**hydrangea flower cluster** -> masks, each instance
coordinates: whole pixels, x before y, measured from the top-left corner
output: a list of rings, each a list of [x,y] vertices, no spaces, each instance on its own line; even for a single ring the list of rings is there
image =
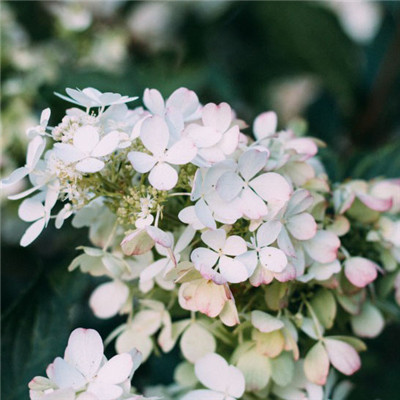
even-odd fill
[[[194,92],[185,88],[178,89],[165,100],[157,89],[146,89],[143,96],[144,107],[128,108],[127,104],[137,99],[87,88],[82,90],[67,89],[68,96],[58,95],[81,108],[70,108],[59,125],[49,128],[50,110],[44,109],[39,126],[28,130],[30,140],[26,164],[2,181],[3,185],[13,185],[28,175],[33,187],[10,198],[25,198],[19,208],[19,218],[31,223],[21,240],[21,246],[29,245],[53,219],[58,229],[68,217],[75,228],[88,227],[92,247],[81,247],[82,252],[68,267],[96,276],[109,276],[109,282],[100,284],[90,298],[90,306],[98,318],[109,318],[117,314],[127,315],[127,321],[111,334],[117,353],[123,354],[137,348],[146,360],[156,348],[167,353],[179,343],[184,360],[176,369],[176,381],[171,398],[194,399],[244,399],[265,398],[318,400],[332,395],[333,368],[345,375],[353,375],[361,366],[359,352],[366,348],[360,338],[378,336],[385,324],[382,302],[392,294],[400,304],[400,180],[349,181],[331,185],[317,154],[322,141],[304,135],[300,125],[279,131],[275,112],[264,112],[256,118],[251,128],[237,116],[228,103],[202,105]],[[94,388],[103,374],[99,362],[89,375],[73,363],[81,377],[72,386]],[[49,379],[60,388],[59,380],[50,372]],[[55,366],[70,362],[67,352],[65,361],[56,361]],[[375,285],[377,279],[382,282],[377,291]]]

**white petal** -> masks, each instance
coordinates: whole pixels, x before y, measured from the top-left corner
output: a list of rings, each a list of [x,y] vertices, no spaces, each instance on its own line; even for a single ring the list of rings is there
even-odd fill
[[[333,232],[319,230],[313,238],[309,240],[304,242],[304,246],[306,250],[310,257],[317,261],[321,263],[329,263],[335,260],[337,255],[337,251],[340,246],[340,240]]]
[[[130,354],[124,353],[125,354],[120,354],[113,357],[102,366],[97,375],[96,380],[98,382],[110,384],[119,384],[125,381],[129,376],[131,372],[133,365],[132,356],[131,358]]]
[[[117,147],[119,143],[120,139],[120,133],[116,131],[112,131],[103,137],[93,150],[91,154],[94,157],[100,157],[105,156],[113,152]]]
[[[18,182],[23,179],[23,178],[29,174],[29,169],[25,167],[20,167],[12,172],[8,178],[4,178],[1,182],[1,184],[5,186],[12,185]]]
[[[216,130],[214,127],[202,126],[195,124],[190,124],[185,130],[185,134],[192,139],[195,145],[199,148],[207,148],[216,145],[220,141],[222,137],[222,133]]]
[[[100,171],[105,166],[104,162],[96,158],[88,157],[78,162],[75,166],[76,170],[77,170],[84,173],[94,173]]]
[[[225,201],[230,202],[239,195],[243,187],[244,183],[242,179],[234,172],[225,172],[219,179],[216,186],[216,189],[221,198]]]
[[[375,263],[368,259],[361,257],[351,257],[345,261],[344,266],[344,271],[347,278],[354,286],[360,287],[364,287],[374,281],[377,277],[377,271],[379,267]]]
[[[280,221],[276,220],[272,220],[267,222],[263,224],[258,228],[257,235],[257,242],[258,246],[263,247],[271,244],[272,243],[276,240],[277,240],[278,236],[282,229],[282,225]]]
[[[245,240],[239,236],[233,235],[234,236],[229,236],[226,240],[222,250],[224,254],[232,256],[237,256],[246,252],[247,250],[247,246]]]
[[[154,279],[157,275],[163,271],[167,265],[170,259],[164,258],[161,259],[156,261],[148,266],[142,271],[140,275],[140,279],[141,283]]]
[[[198,390],[190,391],[181,398],[181,400],[230,400],[228,399],[227,399],[224,393],[220,392],[216,392],[212,390],[202,389]]]
[[[80,151],[84,153],[90,153],[95,147],[99,141],[99,135],[98,131],[95,127],[87,125],[89,126],[83,126],[77,129],[74,135],[73,141],[73,145]]]
[[[284,327],[284,323],[279,319],[272,316],[264,312],[256,310],[251,312],[251,321],[253,325],[257,329],[262,332],[267,333],[282,329]]]
[[[50,108],[47,108],[42,111],[40,119],[40,124],[42,127],[46,127],[50,118],[51,112]]]
[[[41,218],[31,225],[25,232],[20,241],[20,245],[23,247],[27,246],[35,240],[40,234],[44,228],[45,224],[45,219]]]
[[[272,172],[263,174],[257,177],[250,182],[250,186],[254,189],[256,193],[266,201],[269,208],[280,209],[289,200],[292,190],[288,182],[281,175]]]
[[[186,224],[189,224],[194,228],[192,229],[201,230],[205,228],[205,226],[200,220],[196,214],[195,207],[196,206],[190,206],[181,210],[178,215],[179,220]],[[217,227],[215,226],[209,226],[210,229],[214,229]]]
[[[155,188],[159,190],[169,190],[173,188],[176,184],[178,180],[178,175],[175,169],[166,163],[158,163],[151,171],[148,178],[151,185]]]
[[[379,309],[369,302],[365,302],[362,307],[360,315],[351,316],[351,324],[353,332],[358,336],[361,337],[373,338],[379,335],[382,331],[385,325],[385,321],[383,316]]]
[[[202,358],[206,354],[214,352],[216,348],[216,342],[214,336],[204,327],[200,324],[195,322],[186,330],[182,336],[180,344],[181,349],[184,356],[187,360],[193,363]]]
[[[192,142],[188,139],[181,139],[176,143],[167,151],[166,156],[166,161],[172,164],[178,164],[176,165],[186,164],[191,161],[196,155],[197,149]]]
[[[292,242],[285,227],[282,226],[281,230],[278,236],[277,243],[279,248],[288,256],[294,257],[296,256],[296,252],[295,250]]]
[[[218,257],[218,254],[211,250],[206,248],[199,247],[192,251],[191,256],[191,260],[195,266],[197,270],[202,270],[204,266],[209,267],[210,267],[214,266],[217,261]]]
[[[287,220],[286,227],[293,237],[299,240],[308,240],[315,236],[317,229],[317,225],[314,219],[310,214],[306,213],[301,213],[291,217]]]
[[[111,281],[103,284],[97,287],[90,297],[89,304],[95,315],[99,318],[109,318],[117,314],[122,307],[125,303],[127,299],[129,294],[129,290],[126,285],[119,281]]]
[[[282,272],[285,268],[287,264],[287,257],[283,251],[274,247],[263,247],[260,251],[259,255],[261,263],[269,270],[275,272]]]
[[[40,157],[44,150],[46,145],[46,141],[40,136],[36,136],[29,144],[28,146],[27,153],[26,165],[29,170],[32,170],[36,165]]]
[[[226,392],[235,399],[240,397],[244,394],[245,388],[245,380],[242,372],[237,368],[231,365],[228,368],[228,379]]]
[[[161,94],[158,90],[154,89],[145,89],[143,97],[143,102],[144,104],[151,113],[161,115],[164,113],[165,106],[164,104],[164,100]]]
[[[306,376],[309,381],[315,384],[320,385],[325,385],[326,381],[329,371],[329,361],[328,354],[321,342],[317,342],[308,352],[305,358],[304,365],[304,371]]]
[[[175,108],[179,110],[185,118],[190,116],[198,109],[199,105],[199,101],[197,96],[195,92],[186,88],[182,87],[176,90],[171,94],[166,103],[167,108]]]
[[[166,248],[170,248],[173,246],[173,242],[171,238],[171,235],[154,226],[147,226],[146,229],[147,234],[154,240],[154,242]]]
[[[310,207],[311,207],[314,201],[312,196],[308,190],[303,189],[299,189],[294,192],[289,201],[285,214],[288,216],[290,216],[301,213],[305,211]]]
[[[232,111],[230,106],[226,103],[222,103],[218,105],[213,103],[209,103],[203,107],[202,114],[202,119],[205,125],[214,127],[221,132],[225,132],[228,129],[232,119]]]
[[[140,351],[143,357],[144,361],[149,357],[152,351],[153,347],[153,342],[147,334],[140,332],[135,331],[132,329],[128,329],[124,332],[117,338],[115,347],[118,353],[122,353],[132,351],[130,350],[136,349]]]
[[[27,222],[35,221],[40,218],[44,217],[45,213],[45,210],[42,202],[35,198],[36,196],[32,197],[34,198],[29,198],[24,200],[19,207],[18,214],[19,218]]]
[[[128,158],[132,165],[135,170],[141,173],[145,173],[151,170],[154,166],[156,162],[156,159],[152,156],[145,153],[133,151],[129,153],[128,154]]]
[[[122,395],[123,391],[122,387],[116,385],[99,383],[95,382],[91,382],[88,387],[87,392],[92,393],[99,399],[97,400],[114,400],[118,399]]]
[[[156,116],[151,117],[144,120],[141,128],[140,137],[145,147],[151,152],[157,156],[161,155],[165,150],[168,144],[169,138],[169,131],[168,127],[166,123],[162,117],[156,115]]]
[[[270,112],[265,112],[259,115],[255,120],[253,126],[253,131],[256,139],[260,139],[265,137],[269,137],[275,133],[277,126],[277,116],[275,112],[269,111]]]
[[[80,389],[86,384],[86,380],[83,376],[75,367],[68,363],[63,359],[58,357],[54,360],[53,367],[53,375],[52,380],[58,387],[62,389],[71,387],[76,390]]]
[[[203,233],[201,236],[202,241],[214,250],[218,251],[223,248],[224,245],[226,240],[226,231],[222,229],[218,229],[213,231],[209,230]]]
[[[240,156],[238,164],[240,173],[245,180],[248,181],[252,178],[259,172],[263,169],[266,164],[268,157],[268,151],[263,151],[252,149],[253,150],[248,150]]]
[[[224,392],[228,385],[229,379],[229,367],[227,362],[224,358],[219,355],[214,353],[211,353],[206,355],[197,361],[195,365],[195,373],[200,382],[205,386],[213,390],[217,391]]]
[[[216,224],[211,211],[207,204],[205,202],[203,198],[200,198],[196,203],[194,207],[195,212],[197,217],[202,224],[207,227],[213,230],[217,229],[216,228]]]
[[[240,208],[243,213],[243,215],[252,220],[257,220],[265,216],[268,212],[268,208],[263,200],[252,190],[248,187],[241,191],[240,196],[241,206]]]
[[[234,126],[228,130],[223,136],[221,141],[218,143],[218,147],[222,150],[225,155],[229,155],[233,153],[237,149],[239,142],[240,131],[238,126]]]
[[[86,378],[91,379],[97,372],[103,357],[103,343],[101,337],[95,330],[78,328],[72,332],[69,338],[68,345],[65,351],[64,359],[82,373]]]
[[[85,157],[85,154],[81,151],[75,147],[69,144],[59,143],[55,143],[54,146],[54,150],[57,157],[66,163],[73,163],[80,160]]]
[[[231,257],[222,256],[218,265],[220,270],[221,275],[230,283],[236,283],[243,282],[249,278],[249,272],[244,264],[238,260],[230,258]]]
[[[180,253],[189,245],[193,238],[196,232],[195,231],[192,227],[188,226],[182,233],[177,241],[174,251],[177,253]]]
[[[350,345],[342,341],[331,339],[326,338],[324,342],[327,350],[330,361],[335,368],[341,372],[346,375],[351,375],[359,369],[361,365],[361,361],[359,356],[356,350]]]

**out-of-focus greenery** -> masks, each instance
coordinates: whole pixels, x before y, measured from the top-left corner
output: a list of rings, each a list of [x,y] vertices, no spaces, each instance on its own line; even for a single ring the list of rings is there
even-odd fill
[[[1,5],[2,131],[2,159],[0,165],[4,176],[24,162],[27,126],[36,125],[41,110],[47,106],[52,108],[51,126],[58,123],[68,105],[52,93],[64,91],[65,87],[95,87],[100,90],[140,96],[146,87],[155,87],[166,95],[182,85],[195,90],[203,103],[227,101],[235,108],[241,118],[250,121],[260,112],[270,109],[278,111],[281,127],[301,117],[309,121],[308,133],[327,142],[328,147],[320,152],[331,179],[393,177],[400,173],[400,2],[359,3],[321,2],[145,2],[116,1],[3,1]],[[35,375],[43,373],[45,367],[64,347],[70,330],[77,326],[98,328],[105,338],[117,321],[101,321],[93,317],[86,302],[96,281],[79,273],[68,274],[66,268],[74,253],[75,246],[86,243],[86,232],[65,228],[62,233],[49,228],[29,249],[19,248],[18,241],[26,226],[17,220],[17,205],[3,199],[2,228],[2,307],[3,399],[27,399],[27,381]],[[382,336],[369,343],[370,349],[363,357],[363,369],[352,379],[356,385],[350,399],[395,399],[400,391],[400,373],[399,324],[388,325]],[[173,354],[160,358],[154,357],[142,368],[139,384],[166,383],[172,376],[170,365],[177,356]]]

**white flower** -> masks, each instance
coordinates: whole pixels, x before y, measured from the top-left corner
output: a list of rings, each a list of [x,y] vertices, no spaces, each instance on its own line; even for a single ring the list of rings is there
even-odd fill
[[[234,235],[227,237],[224,229],[216,229],[218,230],[204,232],[201,236],[203,242],[208,245],[211,249],[200,247],[196,248],[191,254],[191,259],[197,270],[202,274],[204,278],[213,280],[215,283],[222,284],[227,282],[236,283],[245,281],[250,276],[251,272],[245,264],[237,259],[228,256],[237,256],[246,252],[247,248],[246,243],[243,238]]]
[[[169,130],[165,121],[160,117],[156,115],[147,119],[143,122],[140,137],[146,149],[152,153],[151,155],[141,152],[133,151],[128,154],[128,158],[135,170],[141,173],[146,173],[150,171],[148,179],[151,185],[157,189],[162,190],[170,190],[175,186],[178,180],[178,176],[177,172],[170,164],[176,165],[185,164],[191,161],[196,154],[196,149],[189,139],[182,139],[177,142],[167,150],[169,139]]]
[[[46,146],[46,141],[40,136],[35,136],[30,142],[28,146],[26,158],[26,163],[24,167],[21,167],[12,172],[10,176],[2,180],[1,184],[5,186],[13,185],[21,180],[26,176],[34,171]]]
[[[61,160],[68,164],[76,163],[75,166],[76,170],[85,173],[92,173],[97,172],[104,168],[105,164],[100,158],[109,155],[117,148],[119,141],[119,133],[115,131],[107,134],[100,139],[99,131],[94,127],[89,125],[78,128],[73,139],[73,144],[57,143],[54,146],[56,154]]]
[[[46,371],[48,378],[36,377],[29,383],[31,400],[50,398],[56,400],[69,399],[112,400],[119,399],[123,394],[128,395],[130,391],[130,379],[140,363],[142,358],[139,352],[135,351],[130,354],[126,353],[117,355],[107,361],[103,353],[104,349],[100,335],[94,330],[78,328],[71,333],[65,353],[64,358],[58,357],[48,367]]]
[[[137,99],[139,97],[135,97],[121,96],[120,94],[114,93],[109,92],[103,93],[93,88],[89,87],[82,90],[76,89],[67,88],[66,91],[70,97],[57,93],[55,93],[57,96],[67,101],[75,104],[80,105],[88,109],[95,107],[103,107],[116,104],[121,104],[125,103],[130,102]]]
[[[45,136],[46,134],[46,129],[50,118],[51,112],[50,108],[47,108],[41,112],[40,123],[38,126],[34,127],[28,129],[26,133],[29,139],[32,139],[37,136]]]
[[[245,380],[241,371],[237,368],[227,363],[225,359],[215,353],[210,353],[198,360],[195,364],[195,374],[201,383],[209,389],[201,389],[190,392],[183,397],[182,400],[233,400],[241,398],[245,390]]]

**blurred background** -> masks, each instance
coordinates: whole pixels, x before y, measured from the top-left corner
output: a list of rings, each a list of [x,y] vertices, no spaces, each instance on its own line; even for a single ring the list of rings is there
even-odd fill
[[[2,151],[0,165],[3,177],[25,163],[26,129],[38,123],[41,110],[49,106],[52,111],[50,125],[57,125],[69,105],[52,94],[68,87],[94,87],[100,90],[141,96],[146,87],[157,88],[166,96],[181,85],[196,90],[202,103],[226,101],[235,108],[239,116],[250,123],[259,112],[272,109],[279,114],[281,128],[303,117],[308,123],[308,134],[324,140],[329,147],[321,150],[321,157],[332,180],[337,181],[349,178],[395,177],[400,175],[400,2],[280,1],[276,2],[184,1],[180,2],[120,1],[2,1],[1,8]],[[65,227],[61,233],[50,228],[33,244],[24,250],[18,246],[19,239],[26,227],[17,217],[17,202],[10,202],[2,192],[2,317],[3,399],[27,399],[27,381],[35,375],[44,373],[45,366],[63,351],[70,331],[77,326],[97,328],[105,338],[119,320],[102,321],[93,317],[87,303],[91,291],[100,281],[77,272],[67,273],[67,266],[76,253],[75,246],[87,243],[86,232]],[[363,369],[351,379],[355,385],[350,399],[397,399],[400,392],[400,324],[393,321],[378,339],[368,342],[369,352],[363,355]],[[170,382],[172,375],[170,364],[177,354],[153,358],[140,371],[139,384]]]

